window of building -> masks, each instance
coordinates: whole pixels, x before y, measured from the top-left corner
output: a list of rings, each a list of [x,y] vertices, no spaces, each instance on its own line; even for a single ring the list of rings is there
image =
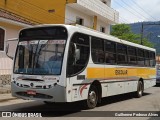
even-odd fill
[[[4,40],[5,32],[1,27],[0,29],[0,51],[4,51]]]
[[[100,27],[100,32],[106,33],[105,32],[105,27],[100,26],[102,27]]]
[[[100,0],[105,4],[107,4],[107,1],[105,0]]]
[[[83,19],[79,17],[77,17],[76,20],[76,24],[83,25],[84,25],[84,19]]]

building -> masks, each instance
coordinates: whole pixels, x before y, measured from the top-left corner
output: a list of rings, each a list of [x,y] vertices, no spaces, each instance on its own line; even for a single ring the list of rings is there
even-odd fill
[[[4,2],[0,2],[0,8],[13,13],[30,20],[35,21],[40,24],[44,23],[53,24],[78,24],[91,28],[95,29],[99,31],[104,32],[109,34],[110,29],[110,25],[118,23],[119,17],[119,13],[113,9],[111,7],[111,0],[55,0],[57,1],[49,0],[13,0],[15,1],[9,0],[1,0]]]
[[[0,75],[9,74],[10,74],[11,70],[12,62],[12,60],[8,58],[5,54],[5,40],[7,40],[13,38],[17,38],[18,36],[18,34],[19,30],[25,27],[28,27],[34,24],[35,23],[32,23],[17,16],[12,13],[8,12],[4,10],[0,9]],[[13,50],[14,52],[14,47]]]
[[[110,32],[110,25],[118,23],[119,17],[119,16],[118,12],[112,9],[111,6],[111,0],[67,0],[70,1],[66,6],[65,15],[65,23],[68,24],[79,24],[96,30],[109,34]]]
[[[7,73],[8,75],[8,71],[6,72],[1,72],[3,71],[7,71],[5,70],[11,68],[11,62],[5,62],[7,61],[11,61],[5,57],[4,52],[5,40],[18,37],[18,31],[23,28],[26,27],[37,24],[69,24],[73,25],[77,24],[106,33],[107,34],[111,33],[110,32],[110,25],[118,23],[119,19],[119,13],[113,9],[111,7],[111,0],[54,0],[1,0],[0,5],[0,60],[0,73],[6,74]]]

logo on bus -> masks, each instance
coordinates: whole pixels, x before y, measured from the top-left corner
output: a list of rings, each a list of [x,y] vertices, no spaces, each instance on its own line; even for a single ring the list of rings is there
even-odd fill
[[[128,71],[126,70],[115,70],[115,75],[127,75],[128,73]]]

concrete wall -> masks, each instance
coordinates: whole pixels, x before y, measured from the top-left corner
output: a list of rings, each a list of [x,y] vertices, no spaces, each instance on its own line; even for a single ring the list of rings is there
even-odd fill
[[[66,13],[65,19],[66,17],[65,23],[68,24],[72,24],[76,23],[76,17],[80,17],[80,18],[84,19],[84,26],[86,27],[93,28],[93,26],[94,16],[92,16],[86,15],[86,14],[71,7],[67,6],[66,7],[66,11],[65,15]],[[106,24],[104,21],[98,19],[97,22],[97,30],[100,31],[100,27],[103,26],[105,29],[105,33],[109,34],[110,32],[110,26],[107,22],[106,20]]]
[[[66,8],[65,12],[66,10],[65,15],[65,22],[66,24],[70,24],[74,23],[72,24],[76,23],[76,17],[80,17],[84,19],[84,26],[88,27],[93,28],[93,17],[85,14],[85,13],[82,12],[68,6],[66,6]]]
[[[105,33],[110,34],[110,26],[107,22],[105,23],[104,21],[98,20],[97,23],[97,30],[100,31],[100,27],[103,26],[105,29]]]
[[[0,27],[5,30],[5,40],[7,40],[13,38],[17,38],[18,36],[19,30],[23,28],[23,27],[18,26],[11,24],[3,22],[0,21]],[[5,55],[5,51],[0,51],[0,75],[12,74],[11,73],[12,65],[13,61]],[[15,50],[16,46],[15,48],[16,45],[10,45],[10,52],[13,52],[10,54],[14,54]]]
[[[11,84],[10,86],[11,82],[11,75],[0,75],[0,94],[4,94],[12,92],[11,91]]]

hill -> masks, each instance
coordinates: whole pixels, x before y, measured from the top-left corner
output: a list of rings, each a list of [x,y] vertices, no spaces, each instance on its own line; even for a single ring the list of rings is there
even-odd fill
[[[157,52],[157,54],[160,54],[160,22],[143,22],[144,26],[143,31],[143,36],[147,38],[148,38],[149,41],[153,43],[155,48],[156,48]],[[141,34],[142,26],[142,22],[138,22],[138,23],[129,24],[131,27],[132,32],[137,34]],[[148,24],[156,24],[154,25],[146,25]]]

